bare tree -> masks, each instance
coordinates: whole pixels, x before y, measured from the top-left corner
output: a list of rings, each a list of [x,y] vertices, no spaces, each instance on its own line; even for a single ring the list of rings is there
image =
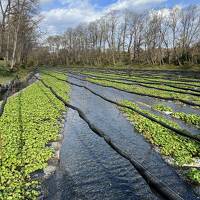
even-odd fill
[[[177,7],[162,13],[161,11],[157,10],[142,13],[138,13],[127,10],[123,12],[112,11],[96,21],[86,24],[82,24],[75,28],[68,29],[63,35],[50,37],[48,40],[49,52],[51,56],[51,63],[56,64],[56,63],[63,64],[98,65],[105,64],[105,65],[121,63],[125,62],[130,64],[134,63],[165,64],[176,64],[181,65],[185,63],[200,63],[200,57],[199,47],[200,39],[200,12],[198,6],[191,6],[183,9]]]

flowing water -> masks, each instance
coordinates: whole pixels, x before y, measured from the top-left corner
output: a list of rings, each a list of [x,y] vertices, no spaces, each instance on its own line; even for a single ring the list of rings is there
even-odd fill
[[[94,200],[121,200],[126,199],[135,200],[139,199],[143,200],[150,199],[154,200],[163,198],[158,196],[156,192],[152,190],[134,167],[126,160],[113,151],[105,142],[89,129],[87,125],[78,115],[75,111],[69,109],[66,118],[64,133],[64,139],[61,150],[60,159],[60,164],[55,173],[44,182],[43,187],[47,192],[45,199],[52,200]],[[191,187],[180,178],[172,167],[170,167],[154,149],[133,127],[120,112],[117,107],[107,102],[82,88],[72,86],[71,100],[71,104],[76,106],[84,112],[91,122],[104,131],[120,148],[128,153],[130,157],[137,159],[141,163],[156,177],[177,193],[181,195],[185,200],[194,200],[199,199],[194,193]],[[70,81],[80,84],[84,84],[99,93],[107,97],[116,101],[125,99],[141,101],[154,104],[158,100],[151,98],[147,98],[125,93],[112,89],[105,88],[71,78]]]

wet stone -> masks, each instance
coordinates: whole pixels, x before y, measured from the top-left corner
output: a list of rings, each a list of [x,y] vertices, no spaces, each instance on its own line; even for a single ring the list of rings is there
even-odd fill
[[[60,142],[52,142],[50,146],[55,150],[59,150],[61,147],[61,146]],[[59,139],[60,141],[60,138]]]
[[[44,170],[45,176],[44,174],[44,178],[46,178],[50,176],[50,175],[56,171],[56,166],[48,165]]]

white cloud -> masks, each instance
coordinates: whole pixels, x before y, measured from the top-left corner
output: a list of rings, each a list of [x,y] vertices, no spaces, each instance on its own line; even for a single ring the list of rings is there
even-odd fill
[[[116,10],[133,9],[137,11],[140,11],[148,8],[153,6],[157,4],[160,4],[166,1],[167,0],[118,0],[117,2],[112,4],[106,8],[107,11]]]
[[[45,31],[46,30],[49,34],[56,34],[62,32],[63,32],[69,27],[74,27],[81,23],[85,23],[90,22],[95,20],[106,13],[111,11],[112,10],[116,10],[133,9],[138,11],[143,10],[147,8],[151,8],[153,6],[158,5],[166,1],[167,0],[119,0],[116,2],[106,7],[102,10],[98,10],[91,2],[91,0],[59,0],[59,2],[63,5],[62,8],[60,8],[52,9],[48,11],[44,11],[41,13],[44,17],[44,19],[41,25]],[[54,0],[39,0],[43,2],[52,1]]]
[[[49,34],[56,34],[60,32],[64,32],[68,27],[74,27],[80,24],[81,23],[87,23],[96,20],[100,15],[100,13],[95,10],[90,4],[84,3],[80,3],[79,5],[75,6],[71,4],[67,7],[63,8],[52,9],[48,11],[44,11],[40,14],[45,17],[41,24],[46,30]]]
[[[87,15],[84,10],[82,10],[74,8],[66,9],[59,8],[57,9],[53,9],[49,11],[46,11],[42,13],[45,17],[44,22],[48,22],[47,23],[51,22],[51,23],[56,25],[60,25],[56,23],[63,23],[63,25],[68,26],[75,25],[78,23],[83,22],[87,22],[92,21],[96,19],[95,13],[89,11],[88,10]]]

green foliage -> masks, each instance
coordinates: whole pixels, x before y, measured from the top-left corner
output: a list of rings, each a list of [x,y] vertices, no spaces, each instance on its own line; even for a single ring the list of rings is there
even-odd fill
[[[120,74],[120,75],[108,73],[86,72],[82,72],[83,74],[88,75],[94,75],[98,78],[95,79],[101,79],[105,78],[110,79],[108,78],[114,79],[118,79],[118,78],[127,80],[132,81],[137,81],[144,85],[145,86],[153,86],[157,88],[166,89],[174,91],[174,92],[179,91],[186,92],[185,90],[181,89],[177,89],[170,86],[175,86],[183,88],[190,90],[191,89],[197,89],[197,87],[200,87],[200,83],[196,82],[192,82],[192,83],[194,86],[185,85],[185,83],[187,83],[194,80],[194,79],[185,78],[183,79],[176,78],[176,80],[167,80],[165,76],[150,76],[138,75],[134,73],[134,76],[131,75],[131,76]],[[125,83],[124,80],[120,80],[121,83]],[[183,80],[186,82],[182,82],[178,80]],[[168,84],[168,86],[164,85],[162,84]],[[153,83],[155,84],[148,84],[150,83],[154,82]],[[195,92],[193,91],[194,94],[199,92]]]
[[[200,116],[196,114],[189,114],[181,112],[173,112],[173,109],[170,107],[166,106],[162,104],[158,104],[154,106],[153,105],[153,109],[164,112],[172,112],[171,115],[172,116],[185,122],[186,123],[195,125],[198,128],[200,128]]]
[[[37,199],[38,194],[37,190],[38,182],[30,179],[30,174],[37,170],[42,169],[47,165],[47,161],[51,158],[53,151],[52,149],[45,146],[51,141],[56,140],[60,130],[60,126],[58,120],[62,115],[62,111],[66,109],[59,100],[54,97],[54,95],[39,82],[37,82],[18,94],[9,98],[8,102],[5,107],[5,111],[0,120],[0,143],[1,147],[0,162],[1,162],[0,171],[1,182],[0,187],[0,199],[7,200],[13,199],[17,200],[26,199]],[[44,77],[52,86],[57,88],[65,99],[68,99],[69,87],[65,84],[61,85],[51,78]]]
[[[194,169],[192,169],[188,172],[187,177],[192,181],[198,183],[200,183],[200,169],[192,168]]]
[[[181,112],[174,112],[176,113],[172,113],[172,116],[176,118],[180,119],[187,123],[192,124],[199,128],[200,128],[200,116],[196,114],[188,114]]]
[[[162,154],[166,156],[171,156],[174,160],[176,165],[181,166],[185,164],[189,164],[193,162],[195,158],[199,158],[200,154],[200,145],[197,143],[176,134],[172,131],[146,118],[129,109],[121,108],[120,108],[122,111],[127,117],[134,125],[134,127],[139,133],[143,134],[145,138],[155,145],[158,146]],[[176,128],[180,128],[177,124],[171,121],[159,116],[154,115],[146,111],[142,110],[132,102],[126,100],[121,102],[125,105],[130,106],[143,112],[147,114]]]
[[[7,69],[5,70],[1,70],[0,68],[0,84],[4,84],[7,83],[13,79],[15,78],[13,77],[19,76],[17,77],[21,80],[24,80],[31,71],[32,70],[27,69],[23,69],[21,68],[20,70],[16,72],[12,72]]]
[[[171,107],[163,105],[164,104],[156,104],[158,105],[154,105],[153,108],[153,109],[163,112],[173,112],[173,109]]]
[[[60,81],[55,78],[48,75],[43,74],[42,77],[43,80],[56,91],[56,93],[65,98],[65,100],[69,100],[69,96],[66,96],[66,93],[68,93],[70,89],[70,86],[64,82],[62,81]],[[59,74],[55,72],[48,72],[48,73],[61,79],[66,80],[66,75],[64,74]]]
[[[147,76],[139,74],[134,73],[134,75],[120,74],[109,73],[91,72],[81,72],[82,74],[89,75],[93,75],[98,77],[99,78],[118,78],[122,78],[131,81],[140,81],[144,83],[152,82],[157,83],[159,83],[155,86],[159,86],[161,88],[167,88],[166,86],[160,85],[160,83],[164,83],[168,84],[175,85],[187,88],[191,88],[189,87],[191,86],[185,85],[185,83],[189,83],[191,81],[196,81],[196,79],[188,78],[184,78],[174,77],[175,80],[171,80],[167,79],[166,75],[155,75]],[[192,82],[192,84],[196,86],[196,87],[200,87],[200,82]],[[192,88],[194,89],[194,87],[191,87]]]
[[[110,86],[114,87],[130,92],[134,92],[140,94],[150,95],[155,97],[155,98],[159,96],[159,97],[168,98],[172,98],[172,97],[176,99],[177,100],[181,99],[184,100],[190,101],[196,103],[200,103],[200,98],[197,96],[195,96],[187,94],[180,94],[175,92],[162,91],[154,89],[146,88],[142,86],[132,85],[128,85],[125,83],[117,83],[103,80],[99,79],[97,79],[87,78],[87,80],[93,83],[98,83],[106,86]]]

